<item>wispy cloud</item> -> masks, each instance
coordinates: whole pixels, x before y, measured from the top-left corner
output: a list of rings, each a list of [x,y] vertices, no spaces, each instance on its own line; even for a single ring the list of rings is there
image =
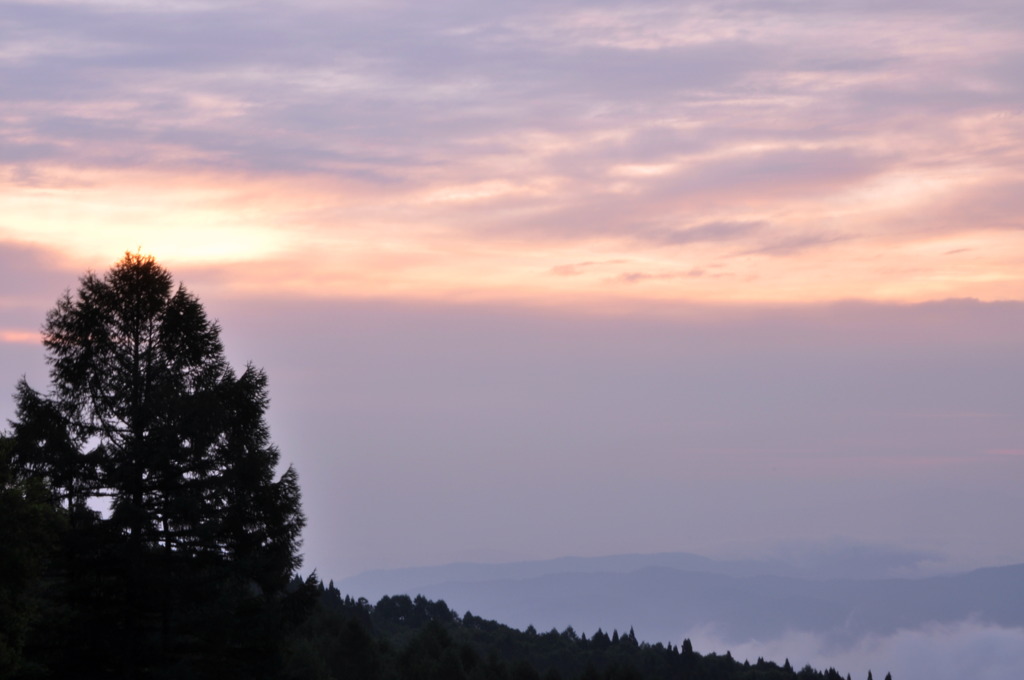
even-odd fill
[[[664,237],[666,242],[676,245],[700,242],[713,242],[737,240],[748,236],[766,226],[764,222],[733,222],[717,221],[666,233]]]
[[[441,7],[407,2],[264,5],[241,3],[12,2],[4,5],[0,57],[5,106],[0,113],[0,237],[26,242],[39,237],[94,258],[139,245],[185,258],[173,245],[176,229],[211,234],[219,245],[195,250],[199,258],[292,262],[297,291],[310,265],[295,254],[317,252],[319,279],[348,282],[330,294],[392,295],[397,289],[492,296],[606,295],[598,280],[525,274],[550,271],[551,262],[635,260],[647,271],[689,270],[727,261],[739,276],[675,290],[684,299],[779,301],[811,289],[794,277],[830,280],[823,298],[928,299],[967,295],[986,299],[1018,297],[1023,246],[1018,231],[1024,163],[1017,140],[1024,134],[1021,31],[1013,3],[901,2],[863,6],[840,2],[764,5],[740,1],[682,6],[656,0],[626,4],[524,2],[498,8],[459,0]],[[415,264],[375,276],[383,251]],[[969,248],[973,255],[954,266],[941,254]]]
[[[558,265],[551,268],[550,273],[560,276],[578,276],[582,274],[586,271],[611,265],[615,265],[624,264],[628,262],[627,260],[608,260],[604,261],[591,261],[579,262],[571,264]]]
[[[11,343],[29,343],[36,344],[40,342],[41,337],[38,331],[0,329],[0,342]]]
[[[627,272],[616,277],[616,280],[626,283],[635,283],[654,280],[659,281],[704,277],[708,273],[703,269],[691,269],[691,270],[679,272],[661,272],[657,273],[641,272]]]
[[[752,250],[746,252],[746,254],[763,254],[779,256],[787,256],[797,254],[811,248],[826,246],[847,240],[853,236],[820,234],[805,234],[788,236],[770,242]]]

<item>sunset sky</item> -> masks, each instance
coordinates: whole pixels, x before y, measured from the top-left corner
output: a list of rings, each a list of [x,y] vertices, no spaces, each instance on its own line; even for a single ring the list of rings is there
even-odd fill
[[[908,561],[967,566],[1024,561],[1024,418],[1024,5],[1017,0],[504,2],[376,0],[262,2],[186,0],[5,1],[0,8],[0,382],[11,393],[20,374],[42,389],[47,379],[37,333],[47,310],[88,268],[102,273],[128,250],[153,254],[220,319],[231,362],[265,367],[270,377],[272,435],[301,477],[307,513],[306,566],[334,578],[375,567],[635,552],[766,554],[812,544],[880,546],[914,551]]]

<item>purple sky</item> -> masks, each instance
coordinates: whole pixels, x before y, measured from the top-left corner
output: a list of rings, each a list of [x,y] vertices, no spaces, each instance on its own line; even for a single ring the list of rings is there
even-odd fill
[[[1018,518],[1024,516],[1024,222],[1024,5],[1009,0],[856,2],[312,2],[96,2],[5,2],[0,9],[0,383],[11,391],[21,373],[43,388],[46,374],[36,334],[47,309],[86,269],[105,270],[128,249],[153,253],[219,317],[232,363],[252,361],[270,374],[272,435],[300,474],[308,516],[307,567],[336,578],[370,568],[446,562],[665,551],[752,555],[807,542],[880,544],[925,551],[938,562],[961,566],[1024,561]]]

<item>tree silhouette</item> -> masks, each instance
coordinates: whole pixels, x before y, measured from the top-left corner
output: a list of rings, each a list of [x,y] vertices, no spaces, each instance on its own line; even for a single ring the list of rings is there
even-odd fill
[[[13,440],[0,435],[0,516],[3,520],[0,524],[0,677],[11,677],[27,670],[23,650],[29,632],[35,619],[40,615],[38,597],[42,583],[41,574],[46,560],[54,548],[61,519],[48,502],[48,494],[44,486],[36,481],[21,482],[13,476],[10,461]]]
[[[208,319],[200,302],[151,257],[129,253],[105,275],[85,274],[76,293],[66,292],[46,317],[43,335],[52,386],[45,397],[22,380],[17,387],[12,466],[20,478],[41,480],[50,490],[51,503],[69,518],[63,562],[58,569],[81,623],[73,634],[79,643],[90,636],[86,628],[101,628],[95,644],[79,645],[79,655],[88,654],[95,675],[146,676],[172,664],[182,676],[197,667],[212,673],[216,664],[236,657],[273,629],[273,618],[266,615],[299,565],[299,536],[304,523],[296,474],[292,467],[275,479],[279,453],[271,443],[264,415],[268,402],[266,375],[250,365],[238,376],[226,362],[217,324]],[[70,643],[63,663],[80,665]]]

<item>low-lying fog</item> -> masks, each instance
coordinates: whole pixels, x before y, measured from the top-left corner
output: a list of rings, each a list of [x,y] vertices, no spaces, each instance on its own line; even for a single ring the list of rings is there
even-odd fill
[[[941,561],[936,555],[870,547],[833,545],[817,551],[806,547],[781,552],[771,559],[717,560],[684,553],[578,558],[499,564],[464,564],[368,572],[336,584],[343,592],[375,601],[385,594],[406,593],[444,600],[456,611],[493,619],[523,629],[532,624],[538,631],[573,629],[590,637],[598,628],[623,633],[632,628],[639,640],[677,644],[689,637],[699,653],[730,651],[735,659],[789,661],[797,670],[808,663],[816,669],[833,668],[863,679],[869,670],[880,679],[889,671],[895,680],[1010,680],[1024,667],[1024,564],[942,574]]]

